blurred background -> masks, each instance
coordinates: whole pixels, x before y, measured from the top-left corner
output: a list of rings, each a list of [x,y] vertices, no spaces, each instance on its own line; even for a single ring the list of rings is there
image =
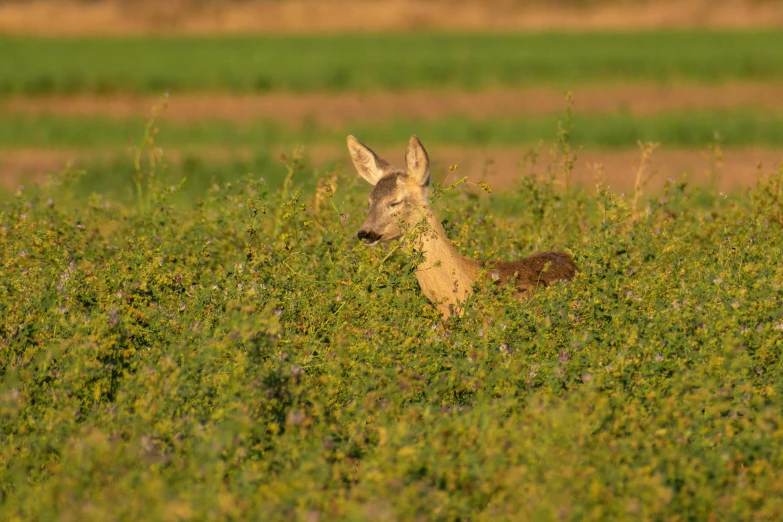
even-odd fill
[[[653,189],[669,178],[687,177],[694,183],[717,183],[725,191],[742,189],[783,158],[783,0],[197,0],[0,0],[0,186],[7,190],[38,181],[70,162],[89,173],[83,181],[85,191],[129,191],[134,158],[128,146],[143,140],[152,109],[167,92],[167,104],[153,124],[155,147],[162,148],[171,180],[186,176],[191,191],[253,173],[274,182],[286,173],[282,161],[301,149],[307,167],[318,172],[349,168],[344,136],[353,134],[393,162],[401,163],[408,136],[417,133],[431,154],[436,178],[444,178],[451,164],[459,164],[459,174],[503,188],[512,186],[524,173],[548,174],[553,150],[567,141],[578,152],[574,180],[592,186],[599,177],[619,192],[631,188],[641,161],[640,141],[658,144],[649,160]]]

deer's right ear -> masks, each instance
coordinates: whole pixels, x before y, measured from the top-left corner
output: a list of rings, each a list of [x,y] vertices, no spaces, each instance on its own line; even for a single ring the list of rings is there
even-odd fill
[[[361,143],[354,137],[354,136],[350,135],[347,138],[347,143],[348,149],[355,167],[360,175],[368,182],[373,186],[386,174],[391,170],[391,165],[387,162],[378,156],[370,149]]]
[[[406,153],[406,160],[407,174],[413,178],[420,186],[426,186],[429,184],[430,170],[430,162],[426,151],[416,135],[411,135]]]

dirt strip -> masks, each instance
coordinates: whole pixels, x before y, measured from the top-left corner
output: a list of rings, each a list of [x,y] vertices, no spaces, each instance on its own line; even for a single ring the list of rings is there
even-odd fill
[[[171,121],[193,123],[213,119],[246,122],[256,119],[267,119],[293,125],[311,122],[328,127],[341,127],[349,123],[371,123],[396,118],[435,120],[451,114],[461,114],[475,119],[529,115],[546,115],[563,110],[566,104],[563,92],[549,88],[529,88],[516,90],[493,90],[478,92],[430,91],[331,94],[323,93],[298,94],[292,93],[273,93],[261,95],[179,94],[171,96],[164,117]],[[574,90],[574,110],[579,113],[607,113],[621,111],[640,116],[669,111],[753,107],[775,110],[783,110],[783,83],[737,83],[710,86],[676,85],[661,86],[641,84],[637,85],[579,87]],[[126,95],[102,96],[15,97],[0,100],[0,114],[53,115],[80,117],[99,115],[119,119],[146,117],[159,98]]]
[[[459,166],[450,179],[456,179],[466,176],[472,182],[485,181],[500,191],[512,187],[524,173],[534,172],[545,176],[553,162],[547,150],[541,152],[535,166],[531,167],[525,150],[502,148],[466,148],[440,145],[429,150],[433,163],[433,176],[442,181],[448,172],[448,165],[455,164]],[[77,168],[86,166],[95,161],[106,161],[125,155],[130,164],[131,157],[121,150],[81,151],[47,150],[0,151],[0,185],[10,189],[43,181],[47,172],[61,170],[68,161],[74,161]],[[593,188],[599,177],[616,192],[632,191],[641,153],[634,150],[621,151],[587,150],[579,153],[572,179],[574,183]],[[750,148],[723,150],[722,165],[716,170],[720,189],[731,193],[752,186],[761,174],[767,174],[778,168],[783,160],[783,150]],[[710,180],[710,170],[714,164],[713,158],[706,151],[674,149],[655,151],[648,172],[656,172],[649,184],[649,191],[659,190],[668,178],[680,179],[687,171],[689,182],[701,186]],[[171,164],[176,164],[189,154],[214,162],[251,158],[255,152],[247,149],[228,150],[224,149],[205,150],[194,151],[166,149],[166,156]],[[344,150],[334,147],[316,146],[305,150],[312,164],[319,165],[338,159],[344,169],[352,169]],[[377,147],[377,152],[393,163],[402,164],[404,150],[387,147]],[[291,150],[274,150],[269,152],[276,155]]]
[[[198,34],[350,32],[439,30],[443,31],[532,30],[562,29],[579,31],[609,29],[622,31],[665,28],[754,28],[783,26],[783,3],[775,1],[729,0],[660,0],[599,3],[574,7],[572,2],[487,0],[478,1],[462,0],[290,0],[275,2],[243,2],[131,1],[74,2],[29,0],[25,2],[0,2],[0,33],[47,35],[109,35],[163,33]]]

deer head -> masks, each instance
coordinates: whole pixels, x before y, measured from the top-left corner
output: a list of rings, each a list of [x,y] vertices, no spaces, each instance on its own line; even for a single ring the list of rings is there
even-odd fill
[[[348,136],[347,143],[348,149],[355,167],[360,175],[374,187],[369,199],[369,212],[357,235],[359,239],[370,245],[399,238],[404,232],[402,224],[412,225],[418,220],[428,205],[430,168],[428,155],[418,138],[414,134],[409,140],[406,156],[406,169],[398,169],[394,167],[352,136]]]

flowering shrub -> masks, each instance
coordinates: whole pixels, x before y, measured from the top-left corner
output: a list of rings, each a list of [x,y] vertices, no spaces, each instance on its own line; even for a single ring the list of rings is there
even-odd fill
[[[282,188],[272,191],[258,176],[214,187],[190,205],[172,205],[165,190],[149,188],[136,206],[98,196],[80,197],[63,184],[19,192],[0,215],[0,514],[4,520],[313,520],[486,519],[640,520],[775,519],[783,518],[783,450],[783,310],[783,173],[771,175],[746,194],[726,198],[673,181],[634,218],[624,198],[601,189],[593,193],[527,177],[510,193],[477,196],[472,190],[437,190],[435,207],[453,241],[465,255],[511,260],[541,249],[569,248],[581,269],[576,278],[519,303],[503,289],[478,289],[464,317],[444,322],[417,288],[414,260],[402,249],[362,247],[354,237],[366,209],[366,188],[349,175],[324,174],[307,194],[298,188],[305,173],[293,162]]]

